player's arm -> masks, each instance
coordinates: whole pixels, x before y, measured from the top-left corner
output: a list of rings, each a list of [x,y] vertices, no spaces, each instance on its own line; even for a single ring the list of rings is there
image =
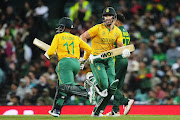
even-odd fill
[[[98,29],[98,25],[95,26],[84,32],[84,33],[80,35],[80,37],[83,41],[87,43],[87,39],[93,38],[93,37],[97,35],[99,27]]]
[[[123,47],[124,46],[123,43],[123,38],[122,33],[119,29],[119,35],[116,41],[117,47]]]
[[[49,49],[48,49],[48,51],[45,53],[45,55],[47,58],[49,57],[52,57],[52,55],[54,55],[55,52],[57,48],[57,45],[58,45],[58,38],[56,34],[55,37],[53,38],[53,40]],[[46,55],[48,55],[46,56]],[[47,57],[47,56],[49,56]]]
[[[123,47],[123,45],[124,47],[123,42],[117,42],[117,47]]]
[[[85,31],[84,33],[80,35],[80,37],[83,41],[87,43],[87,39],[90,39],[91,37],[89,33],[87,32],[89,31]]]
[[[89,57],[92,51],[92,48],[86,43],[82,40],[80,38],[80,48],[81,48],[86,51],[84,57],[84,58],[86,61]]]

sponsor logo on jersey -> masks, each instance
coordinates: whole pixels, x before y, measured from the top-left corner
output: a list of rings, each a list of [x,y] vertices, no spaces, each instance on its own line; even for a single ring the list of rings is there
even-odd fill
[[[110,38],[102,38],[100,39],[104,42],[113,42],[114,43],[116,39]]]
[[[100,68],[101,67],[97,66],[97,69],[100,70]]]

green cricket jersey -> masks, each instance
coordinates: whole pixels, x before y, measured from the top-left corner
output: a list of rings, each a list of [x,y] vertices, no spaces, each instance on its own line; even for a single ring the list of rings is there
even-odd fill
[[[123,42],[124,46],[131,44],[130,43],[130,36],[128,32],[124,27],[125,26],[119,26],[118,28],[121,30],[123,38]],[[119,58],[123,58],[122,55],[119,55],[115,57],[117,58],[115,59]],[[115,42],[115,46],[117,49],[117,44]]]

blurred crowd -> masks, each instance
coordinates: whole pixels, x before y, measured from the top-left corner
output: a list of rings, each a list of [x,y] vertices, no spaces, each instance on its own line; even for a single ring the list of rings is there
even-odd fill
[[[126,18],[125,27],[128,31],[131,37],[131,44],[134,44],[136,49],[128,60],[128,71],[122,92],[129,98],[133,98],[135,100],[135,104],[143,104],[150,105],[165,104],[169,105],[176,104],[180,104],[180,6],[180,2],[177,0],[150,0],[146,1],[140,0],[133,0],[129,1],[125,0],[101,0],[97,1],[91,0],[74,0],[65,2],[71,6],[66,6],[68,10],[64,15],[71,17],[76,28],[71,32],[76,35],[80,35],[94,25],[102,22],[102,18],[101,15],[104,8],[108,6],[113,6],[116,10],[117,14],[123,13]],[[52,105],[57,83],[57,76],[55,72],[55,68],[58,61],[57,57],[55,55],[52,60],[47,60],[44,55],[44,52],[32,44],[34,38],[39,38],[50,45],[52,37],[55,33],[55,28],[51,27],[48,21],[50,19],[49,14],[50,11],[47,4],[41,0],[37,0],[37,4],[31,4],[31,2],[25,2],[22,8],[18,13],[8,2],[8,0],[2,0],[0,4],[0,91],[6,86],[10,86],[6,98],[6,102],[0,104],[7,105]],[[66,104],[77,105],[85,105],[90,104],[86,99],[75,96],[73,96],[67,100]],[[87,72],[91,71],[89,65],[86,65],[84,70],[80,70],[78,74],[75,78],[75,81],[82,86]],[[81,51],[81,56],[83,55],[83,51]],[[91,44],[89,39],[88,43]],[[111,100],[112,103],[113,98]]]

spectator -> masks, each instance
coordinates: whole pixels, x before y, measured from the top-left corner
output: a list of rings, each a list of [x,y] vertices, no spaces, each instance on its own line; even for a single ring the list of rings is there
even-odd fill
[[[173,105],[173,98],[172,97],[168,97],[166,103],[164,104],[169,105]]]
[[[151,89],[148,93],[148,97],[147,101],[148,99],[148,104],[152,105],[157,104],[159,103],[155,103],[156,99],[157,99],[155,95],[155,92],[152,90]]]
[[[57,78],[57,76],[55,72],[55,66],[53,64],[48,67],[48,72],[50,76],[49,75],[49,79],[54,80],[58,79]]]
[[[56,81],[54,80],[50,80],[49,85],[49,94],[51,98],[54,98],[56,91]]]
[[[47,81],[46,77],[42,75],[42,77],[41,75],[39,79],[40,83],[38,84],[36,85],[38,86],[36,86],[38,90],[39,94],[42,94],[44,88],[48,88],[49,86],[47,82]]]
[[[28,106],[32,104],[31,103],[29,99],[24,99],[23,101],[23,105],[24,105]]]
[[[25,81],[26,79],[26,84],[27,88],[31,89],[31,88],[35,86],[35,84],[31,82],[31,80],[29,76],[24,76]]]
[[[37,101],[37,105],[45,105],[45,101],[42,99],[40,99]]]
[[[141,103],[139,104],[144,104],[147,100],[148,99],[147,92],[145,92],[142,90],[138,89],[136,92],[135,101],[139,101]]]
[[[161,84],[157,84],[159,85],[156,85],[155,89],[155,93],[156,97],[157,98],[161,100],[162,98],[163,100],[165,96],[165,92],[166,91],[162,90]]]
[[[6,9],[5,20],[7,24],[9,24],[13,21],[15,20],[15,16],[14,11],[12,6],[8,6]]]
[[[145,23],[151,24],[149,23],[153,24],[154,22],[154,17],[150,11],[146,11],[144,14],[144,15],[141,16],[139,20],[139,24],[141,28],[144,28],[144,25],[147,25]],[[152,32],[154,29],[152,29],[152,26],[154,28],[152,24],[151,26],[147,29],[151,29],[149,28],[151,27]]]
[[[158,74],[158,67],[157,66],[153,66],[151,69],[152,77],[150,80],[151,84],[151,89],[154,90],[156,85],[161,83],[161,81]]]
[[[31,82],[35,85],[36,85],[40,82],[36,79],[34,72],[29,72],[28,75],[30,79]]]
[[[24,4],[24,8],[21,13],[21,17],[23,21],[26,21],[29,17],[33,16],[33,11],[29,2],[26,1]]]
[[[156,18],[157,20],[159,18],[160,14],[163,10],[164,8],[162,4],[158,3],[160,1],[152,0],[151,1],[148,5],[147,3],[146,10],[151,12]]]
[[[39,96],[37,87],[33,87],[32,90],[32,96],[30,100],[32,104],[32,105],[36,105],[36,102]]]
[[[161,24],[158,22],[156,22],[155,25],[155,30],[153,34],[154,34],[156,38],[162,40],[164,36],[168,35],[167,34],[167,32],[166,28],[163,27],[162,24]]]
[[[15,43],[13,44],[15,44],[16,54],[18,61],[19,66],[21,66],[21,65],[24,61],[24,49],[23,48],[24,44],[21,40],[22,34],[20,33],[18,33],[15,39]]]
[[[48,7],[44,5],[43,0],[38,0],[38,5],[35,9],[34,11],[34,15],[41,18],[46,20],[48,18],[48,14],[49,8]]]
[[[166,60],[166,54],[162,52],[162,48],[161,50],[160,46],[156,46],[158,47],[155,47],[155,53],[153,54],[153,58],[154,60],[158,60],[160,62]]]
[[[10,102],[7,103],[7,105],[14,105],[12,106],[16,105],[20,105],[20,97],[19,96],[15,96],[11,98]]]
[[[173,65],[175,62],[176,64],[176,62],[178,58],[179,56],[180,58],[180,53],[177,49],[176,45],[173,41],[171,44],[170,50],[169,48],[166,53],[167,61],[169,65]]]
[[[145,91],[147,93],[151,88],[151,83],[150,79],[152,78],[152,74],[151,74],[149,69],[147,68],[145,63],[144,62],[140,62],[139,66],[138,77],[140,80],[140,86],[141,90],[144,94]]]
[[[30,88],[29,90],[25,92],[25,96],[22,102],[21,102],[24,106],[24,104],[28,104],[31,105],[32,104],[30,100],[31,100],[32,96],[32,90]]]
[[[143,26],[143,29],[141,30],[142,38],[144,38],[145,40],[147,39],[150,38],[150,41],[149,42],[155,42],[156,43],[156,41],[151,41],[154,40],[154,39],[151,39],[153,37],[155,38],[155,40],[156,40],[155,36],[152,36],[153,33],[152,30],[150,30],[150,25],[152,24],[150,22],[146,22],[142,25]],[[141,23],[139,23],[140,25]]]
[[[166,53],[169,48],[170,48],[170,44],[171,42],[169,37],[168,36],[164,36],[163,39],[163,41],[158,44],[160,48],[161,48],[163,53]]]
[[[32,90],[26,87],[27,83],[25,79],[23,78],[21,78],[20,81],[20,83],[17,89],[16,95],[20,97],[20,102],[22,102],[24,98],[27,91],[31,91]]]
[[[45,7],[43,0],[38,0],[38,5],[34,10],[34,15],[36,20],[36,24],[39,31],[40,29],[40,32],[38,33],[42,34],[47,33],[49,28],[49,27],[47,23],[48,18],[49,14],[48,11],[49,13],[49,9],[46,5]]]
[[[153,54],[152,50],[147,46],[145,42],[141,42],[139,46],[139,48],[134,51],[134,54],[138,56],[139,60],[139,61],[143,61],[147,63],[148,63],[152,60]]]
[[[168,32],[170,32],[170,35],[173,41],[174,40],[176,42],[177,46],[180,46],[180,28],[179,30],[180,26],[180,21],[177,20],[173,23],[175,24],[173,24],[168,28]]]
[[[75,19],[79,19],[80,22],[83,26],[84,24],[85,23],[83,22],[88,21],[91,16],[91,7],[89,2],[85,0],[80,0],[74,4],[70,9],[70,11],[69,15],[72,21],[73,20],[74,22]]]
[[[17,79],[17,77],[19,73],[20,72],[16,70],[18,69],[19,70],[16,66],[15,62],[11,61],[10,60],[8,67],[8,72],[6,73],[7,75],[7,82],[10,86],[12,82],[18,82]]]
[[[5,35],[5,31],[7,26],[6,22],[4,25],[1,21],[0,24],[0,38],[1,38]]]
[[[10,97],[11,95],[16,93],[17,92],[18,84],[16,83],[12,83],[11,86],[11,90],[7,93],[6,100],[9,101],[10,99]]]
[[[37,99],[37,103],[42,103],[40,101],[44,100],[42,101],[44,101],[44,105],[52,105],[53,101],[54,100],[50,97],[49,96],[49,90],[46,88],[44,88],[42,92],[42,96]]]
[[[138,13],[143,9],[141,5],[138,4],[137,0],[132,0],[132,4],[131,11],[133,14],[136,13]]]

